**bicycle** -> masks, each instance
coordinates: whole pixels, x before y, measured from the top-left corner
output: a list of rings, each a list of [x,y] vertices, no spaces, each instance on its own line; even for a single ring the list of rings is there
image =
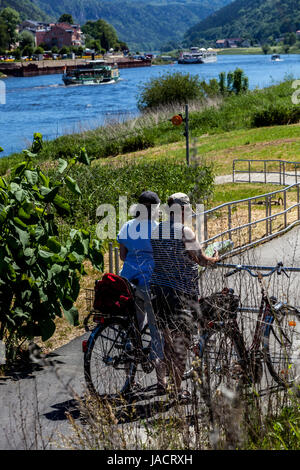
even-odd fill
[[[244,270],[261,282],[262,299],[251,346],[247,348],[243,334],[238,325],[238,312],[240,300],[233,290],[225,288],[221,292],[199,300],[202,312],[197,333],[193,335],[187,361],[187,365],[183,380],[192,384],[194,379],[200,378],[199,389],[204,400],[222,386],[232,390],[243,385],[259,384],[262,378],[262,363],[265,362],[272,377],[279,386],[286,388],[294,382],[296,371],[295,365],[294,348],[300,345],[300,313],[297,309],[267,296],[262,283],[262,277],[270,276],[275,272],[279,274],[294,270],[293,268],[284,268],[280,262],[266,274],[251,272],[256,266],[228,265],[217,263],[219,267],[231,267],[235,269],[224,276],[228,277]],[[132,293],[133,302],[130,311],[123,315],[115,316],[91,310],[85,321],[85,326],[91,315],[96,324],[87,341],[83,342],[85,380],[89,391],[103,399],[115,399],[121,396],[129,399],[137,395],[141,398],[151,398],[156,395],[157,386],[155,373],[148,360],[151,340],[147,325],[140,334],[138,329],[134,306],[135,286],[126,281]],[[90,288],[87,292],[87,301],[92,304],[94,291]]]
[[[127,284],[132,296],[130,308],[119,315],[112,315],[93,310],[92,306],[95,293],[94,289],[86,289],[86,300],[90,311],[84,322],[86,331],[90,331],[89,339],[83,341],[82,346],[84,354],[84,375],[88,390],[93,395],[105,400],[115,400],[122,397],[128,400],[137,394],[142,395],[155,393],[156,387],[156,376],[153,365],[149,362],[148,357],[150,350],[151,337],[147,324],[140,333],[135,312],[135,285],[122,278]],[[95,326],[91,331],[88,326],[88,321],[92,316]]]
[[[300,313],[298,309],[267,295],[262,279],[275,273],[287,275],[287,271],[296,271],[298,268],[284,268],[282,263],[278,263],[275,267],[263,268],[270,271],[264,274],[260,272],[254,273],[253,269],[259,268],[254,266],[232,265],[217,263],[218,267],[235,268],[226,274],[226,278],[244,270],[253,277],[257,278],[260,284],[261,292],[261,300],[255,328],[250,347],[246,346],[244,335],[238,324],[238,308],[233,308],[222,309],[218,303],[214,303],[214,295],[206,300],[206,306],[214,308],[216,313],[214,318],[205,317],[202,321],[202,334],[193,346],[200,363],[186,374],[187,379],[193,372],[197,374],[200,379],[200,389],[204,400],[214,394],[218,388],[224,387],[230,390],[237,390],[244,386],[258,385],[260,388],[263,374],[263,363],[265,363],[270,375],[279,388],[289,388],[300,373],[297,369],[297,365],[300,361]]]

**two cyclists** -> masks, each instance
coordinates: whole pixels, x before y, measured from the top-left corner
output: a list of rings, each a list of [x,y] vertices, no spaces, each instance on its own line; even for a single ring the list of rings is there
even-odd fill
[[[185,398],[188,392],[180,390],[182,378],[185,368],[187,349],[189,345],[191,331],[199,314],[198,265],[203,266],[211,265],[217,262],[219,258],[217,253],[212,257],[208,257],[202,252],[201,247],[193,231],[188,225],[194,215],[188,195],[181,193],[176,193],[169,197],[167,204],[168,214],[167,218],[159,224],[153,219],[153,205],[157,207],[160,202],[158,196],[154,193],[148,191],[141,194],[138,204],[144,204],[146,208],[147,220],[139,222],[141,231],[143,230],[143,225],[147,225],[148,230],[143,232],[148,238],[133,239],[130,235],[130,227],[137,227],[137,219],[127,222],[122,228],[118,236],[120,251],[124,264],[121,275],[132,282],[137,279],[138,291],[142,292],[152,339],[152,354],[151,359],[155,358],[155,364],[159,390],[160,394],[167,391],[168,378],[172,378],[172,383],[176,396]],[[151,304],[150,297],[150,291],[153,296]],[[139,324],[141,329],[143,325],[140,319]]]

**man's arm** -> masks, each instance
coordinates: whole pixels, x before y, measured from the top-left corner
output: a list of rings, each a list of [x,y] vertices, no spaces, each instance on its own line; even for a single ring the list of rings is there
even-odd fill
[[[195,262],[201,266],[206,266],[213,265],[219,261],[219,256],[216,251],[215,256],[211,257],[206,256],[203,252],[199,243],[196,238],[195,233],[188,227],[184,227],[183,234],[183,241],[189,257]]]
[[[118,244],[120,245],[120,257],[122,261],[125,261],[128,251],[128,250],[122,243]]]

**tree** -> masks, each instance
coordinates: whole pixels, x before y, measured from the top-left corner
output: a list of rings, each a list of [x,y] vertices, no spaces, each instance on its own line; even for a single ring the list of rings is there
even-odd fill
[[[63,23],[74,24],[74,20],[71,14],[69,14],[65,13],[61,15],[58,21],[59,23]]]
[[[68,54],[69,54],[70,50],[67,46],[63,46],[60,50],[59,52],[61,55]]]
[[[9,7],[7,7],[2,10],[0,14],[0,18],[3,20],[6,25],[9,38],[9,49],[17,40],[17,27],[21,20],[20,17],[19,13],[15,10]]]
[[[270,51],[270,46],[267,44],[263,44],[262,47],[263,52],[266,56]]]
[[[0,50],[6,50],[9,46],[9,36],[7,26],[3,19],[1,17],[0,19]]]
[[[31,58],[34,52],[34,47],[30,45],[26,45],[22,51],[23,56],[29,56],[27,57]]]
[[[82,27],[82,31],[89,37],[95,40],[100,41],[101,47],[107,51],[111,48],[116,49],[119,47],[119,42],[117,34],[114,28],[109,24],[105,20],[100,19],[96,21],[89,21]]]
[[[34,52],[37,56],[38,55],[44,54],[44,49],[40,46],[38,47],[34,50]]]
[[[197,75],[193,76],[189,74],[182,74],[179,72],[175,73],[167,73],[162,76],[150,78],[150,81],[142,86],[141,93],[137,103],[140,110],[144,110],[152,108],[158,108],[158,107],[174,103],[179,104],[184,104],[191,100],[200,99],[204,96],[199,78]]]
[[[34,37],[32,33],[26,30],[24,30],[19,36],[19,40],[20,48],[23,49],[28,46],[33,48],[35,45],[35,41]]]

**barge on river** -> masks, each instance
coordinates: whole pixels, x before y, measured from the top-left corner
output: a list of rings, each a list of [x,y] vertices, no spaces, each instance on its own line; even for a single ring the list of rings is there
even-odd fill
[[[195,47],[191,47],[189,52],[181,52],[178,62],[180,64],[201,64],[215,62],[217,61],[217,54],[213,49],[209,48],[208,49]]]
[[[108,64],[103,60],[93,60],[88,62],[85,66],[80,66],[76,68],[73,67],[69,69],[67,67],[62,79],[66,85],[89,85],[113,83],[117,82],[120,78],[118,66],[115,64],[112,65]]]

